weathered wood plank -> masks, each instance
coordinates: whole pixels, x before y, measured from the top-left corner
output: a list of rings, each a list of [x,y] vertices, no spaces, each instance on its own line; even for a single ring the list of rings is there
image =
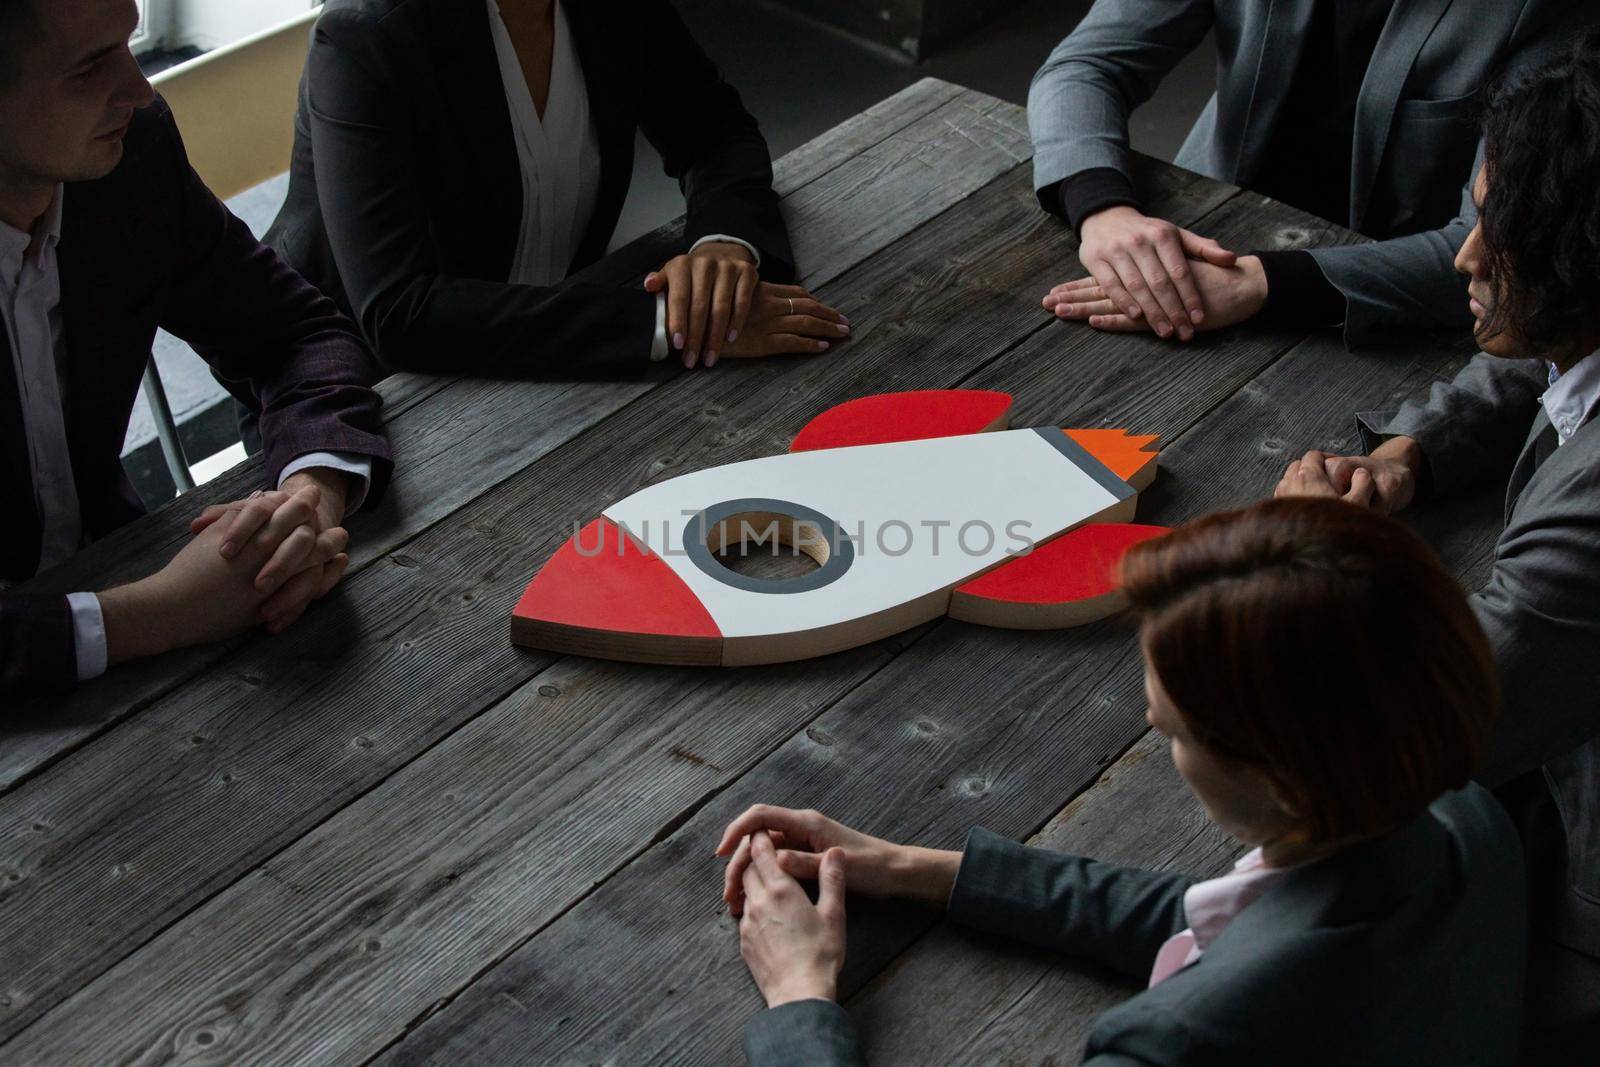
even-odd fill
[[[819,286],[966,196],[971,183],[987,181],[1013,165],[1009,153],[980,159],[961,130],[967,116],[988,127],[1000,102],[929,79],[887,100],[874,115],[849,123],[842,133],[825,135],[777,164],[777,186],[792,193],[784,209],[795,231],[812,235],[800,261],[805,283]],[[396,376],[379,387],[400,402],[388,413],[398,472],[386,504],[351,518],[353,574],[525,465],[670,378],[674,368],[644,365],[637,382],[532,382],[436,381],[413,375]],[[202,671],[237,655],[237,649],[263,637],[253,633],[227,645],[198,648],[125,667],[65,697],[37,701],[8,715],[12,735],[0,755],[0,791],[176,689]],[[188,537],[187,524],[199,507],[190,493],[23,587],[36,593],[100,589],[150,573],[164,563]],[[583,275],[619,285],[647,266],[658,265],[681,234],[681,220],[641,239]],[[900,179],[860,191],[859,170],[842,169],[863,150],[875,150],[874,165],[891,169],[895,153],[917,153],[942,144],[948,149],[917,165],[925,174],[900,171]],[[260,483],[259,460],[240,465],[205,490],[207,499],[236,499]],[[829,186],[838,180],[859,192],[854,198],[789,202],[815,185]],[[929,197],[901,188],[911,177],[932,177],[942,190]],[[470,412],[471,418],[438,419],[438,408]],[[489,427],[481,424],[485,412],[496,419]],[[901,139],[879,151],[886,138]],[[535,431],[517,434],[518,423]]]
[[[0,800],[0,834],[24,844],[13,862],[25,880],[0,894],[0,971],[13,975],[11,1012],[0,1020],[12,1034],[156,933],[548,665],[550,661],[509,647],[504,618],[522,583],[577,521],[643,483],[686,468],[783,450],[791,433],[821,406],[880,388],[950,385],[1041,319],[1032,291],[1056,270],[1071,238],[1034,208],[1026,168],[1018,168],[959,212],[945,214],[840,281],[838,293],[858,326],[856,342],[837,359],[769,361],[724,374],[683,377],[614,415],[599,429],[554,452],[352,581],[340,603],[346,613],[249,648],[231,672],[213,674]],[[1157,171],[1195,218],[1232,194],[1190,174]],[[47,911],[55,928],[79,929],[70,916],[94,914],[95,931],[68,944],[43,936],[29,916]],[[130,863],[116,899],[102,900],[94,884],[111,850]],[[24,1035],[17,1049],[84,1026],[64,1012]],[[121,1016],[105,1041],[151,1041],[150,1034]],[[825,692],[844,659],[832,658],[805,665]],[[173,1010],[187,1010],[193,989],[173,987]],[[162,968],[185,963],[164,949],[151,954]],[[589,667],[601,677],[627,669],[597,662]],[[946,343],[929,350],[928,330]],[[36,820],[47,832],[24,832]],[[129,984],[107,976],[110,989]]]
[[[1142,733],[1143,707],[1137,651],[1124,628],[1110,624],[1061,635],[996,634],[945,622],[691,818],[678,832],[650,850],[486,975],[445,1011],[411,1032],[382,1062],[501,1062],[512,1054],[544,1063],[577,1060],[722,1062],[735,1055],[739,1021],[758,1005],[738,958],[733,924],[716,909],[717,865],[708,855],[721,824],[746,804],[761,801],[819,807],[876,834],[952,848],[973,822],[1018,836],[1027,836]],[[1298,347],[1290,367],[1263,375],[1273,393],[1254,382],[1176,441],[1153,513],[1159,522],[1255,499],[1277,480],[1279,461],[1272,434],[1294,428],[1310,436],[1338,436],[1352,409],[1372,403],[1420,363],[1391,356],[1345,357],[1336,339],[1317,337]],[[934,921],[930,914],[856,901],[843,989],[848,994]]]

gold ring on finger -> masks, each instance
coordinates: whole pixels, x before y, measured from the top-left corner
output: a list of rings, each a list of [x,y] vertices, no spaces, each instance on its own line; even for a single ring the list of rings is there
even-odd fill
[[[795,313],[795,303],[793,298],[788,298],[789,310],[790,315],[793,316]]]

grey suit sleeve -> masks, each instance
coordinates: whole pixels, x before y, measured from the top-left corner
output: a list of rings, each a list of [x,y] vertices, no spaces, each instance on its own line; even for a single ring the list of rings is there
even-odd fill
[[[1040,190],[1090,168],[1110,167],[1129,175],[1128,120],[1132,111],[1153,96],[1163,77],[1202,41],[1214,24],[1214,0],[1097,0],[1082,23],[1054,49],[1032,81],[1028,103],[1029,124],[1034,146],[1035,187]]]
[[[865,1067],[854,1029],[846,1010],[833,1001],[814,999],[794,1002],[760,1012],[746,1025],[743,1042],[745,1054],[750,1067]]]
[[[1563,465],[1561,477],[1539,477],[1522,494],[1513,520],[1499,540],[1489,581],[1471,602],[1494,650],[1502,689],[1501,714],[1478,778],[1496,786],[1564,755],[1600,732],[1600,707],[1595,703],[1593,670],[1581,665],[1593,663],[1600,646],[1600,568],[1595,565],[1600,539],[1600,464]],[[1582,446],[1570,442],[1562,449]]]
[[[1549,380],[1545,366],[1537,361],[1499,358],[1480,352],[1449,383],[1435,382],[1426,401],[1409,401],[1397,412],[1374,412],[1358,414],[1358,425],[1368,452],[1382,439],[1407,435],[1417,441],[1432,472],[1433,492],[1443,495],[1489,479],[1504,483],[1525,441]]]
[[[1089,859],[1025,846],[979,828],[970,833],[948,907],[951,918],[969,926],[1090,960],[1136,979],[1147,978],[1162,943],[1186,927],[1182,896],[1193,880],[1183,876],[1121,867]]]
[[[1347,347],[1358,348],[1380,329],[1466,329],[1472,320],[1468,306],[1465,279],[1455,270],[1454,261],[1478,219],[1472,189],[1484,155],[1481,143],[1478,158],[1464,191],[1459,215],[1442,228],[1380,242],[1309,250],[1325,276],[1346,299],[1344,334]]]

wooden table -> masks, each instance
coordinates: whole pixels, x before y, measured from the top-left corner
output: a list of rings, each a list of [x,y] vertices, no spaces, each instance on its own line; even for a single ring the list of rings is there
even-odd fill
[[[62,700],[9,713],[0,743],[0,1063],[14,1064],[735,1063],[741,1025],[760,1006],[720,900],[714,841],[728,818],[755,801],[814,807],[889,838],[957,848],[971,825],[1130,862],[1215,872],[1236,850],[1207,825],[1144,724],[1137,649],[1123,620],[1061,633],[1001,632],[943,620],[870,647],[798,664],[741,670],[655,668],[537,654],[508,643],[508,615],[524,584],[579,520],[648,482],[716,463],[777,453],[812,414],[851,397],[889,390],[964,386],[1014,392],[1016,425],[1119,426],[1165,435],[1161,477],[1140,503],[1142,521],[1169,523],[1262,497],[1303,447],[1354,447],[1354,409],[1392,404],[1458,365],[1462,352],[1424,341],[1350,355],[1331,332],[1306,337],[1258,323],[1183,346],[1054,323],[1038,306],[1049,285],[1079,274],[1074,235],[1036,204],[1024,112],[994,99],[928,79],[783,158],[775,167],[805,283],[852,318],[854,339],[822,358],[784,358],[618,383],[520,383],[397,376],[382,385],[398,474],[383,505],[353,518],[353,567],[339,592],[277,638],[262,634],[121,669]],[[875,1064],[1074,1062],[1093,1017],[1130,990],[1071,962],[944,927],[935,913],[853,899],[843,992]],[[1150,211],[1245,250],[1355,241],[1344,230],[1253,194],[1145,159],[1138,173]],[[200,498],[174,501],[27,588],[94,589],[153,570],[177,548]],[[1466,577],[1481,573],[1497,522],[1487,496],[1424,513],[1419,524]],[[665,227],[594,268],[595,278],[632,285],[677,246],[682,225]],[[204,488],[204,499],[229,499],[260,482],[253,463]]]

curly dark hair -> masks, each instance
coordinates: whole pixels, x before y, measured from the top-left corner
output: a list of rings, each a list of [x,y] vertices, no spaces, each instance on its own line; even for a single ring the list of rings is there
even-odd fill
[[[1481,213],[1486,275],[1495,297],[1482,336],[1514,335],[1532,355],[1550,357],[1600,338],[1600,29],[1583,34],[1565,55],[1536,72],[1504,82],[1490,95],[1485,122],[1486,167],[1489,182]]]

